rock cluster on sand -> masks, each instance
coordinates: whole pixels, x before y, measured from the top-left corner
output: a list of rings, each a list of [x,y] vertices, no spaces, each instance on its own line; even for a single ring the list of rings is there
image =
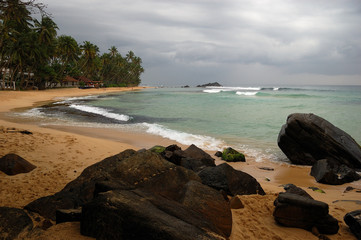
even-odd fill
[[[44,217],[55,220],[55,214],[58,209],[71,209],[82,207],[81,224],[81,230],[82,234],[102,239],[131,239],[135,238],[158,239],[223,239],[230,236],[232,225],[232,218],[229,203],[220,192],[203,184],[201,178],[194,172],[205,167],[201,164],[214,165],[209,155],[194,146],[182,151],[178,146],[168,146],[167,151],[171,159],[177,161],[170,150],[182,152],[182,157],[179,162],[196,162],[196,165],[190,164],[195,171],[174,164],[157,153],[144,150],[138,152],[131,150],[127,150],[119,154],[106,159],[85,169],[79,177],[70,183],[61,191],[51,196],[41,198],[29,204],[25,208],[30,211],[38,213]]]
[[[315,200],[301,189],[300,190],[292,184],[290,188],[286,187],[286,192],[279,194],[274,203],[275,209],[273,214],[276,222],[284,226],[300,228],[311,231],[315,228],[317,229],[319,233],[326,234],[336,234],[339,229],[338,221],[329,214],[329,208],[326,203]]]
[[[22,173],[27,173],[31,171],[37,167],[35,166],[21,157],[15,154],[10,153],[0,158],[0,171],[1,171],[8,175],[16,175]]]
[[[283,125],[278,137],[278,144],[281,149],[286,155],[292,163],[304,165],[313,165],[317,160],[324,159],[331,159],[335,160],[341,164],[345,164],[351,168],[357,169],[361,169],[361,148],[351,136],[324,119],[314,114],[308,114],[296,113],[288,116],[287,123]]]

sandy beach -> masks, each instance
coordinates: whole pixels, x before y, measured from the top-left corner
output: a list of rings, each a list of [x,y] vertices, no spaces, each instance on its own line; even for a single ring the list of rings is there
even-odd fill
[[[8,114],[9,112],[40,105],[65,97],[82,96],[123,91],[135,91],[141,89],[141,87],[133,88],[87,89],[58,89],[42,91],[0,91],[0,157],[14,152],[38,167],[31,172],[14,176],[8,176],[0,171],[0,206],[21,208],[35,199],[53,194],[59,191],[69,182],[79,176],[83,169],[107,157],[118,153],[130,148],[134,149],[149,148],[155,145],[169,145],[175,142],[155,136],[100,129],[92,129],[61,126],[54,128],[47,128],[10,118]],[[327,235],[331,239],[356,239],[342,219],[345,214],[354,210],[361,209],[361,205],[349,200],[361,200],[361,193],[354,191],[344,192],[348,186],[361,190],[361,180],[351,183],[338,186],[332,186],[317,183],[313,177],[309,175],[311,167],[296,166],[285,163],[278,163],[265,159],[260,163],[251,158],[247,158],[247,163],[230,163],[234,168],[248,173],[257,179],[267,194],[263,196],[257,195],[239,196],[245,207],[242,209],[232,210],[233,218],[233,227],[230,239],[319,239],[311,233],[302,229],[288,228],[277,225],[272,216],[274,208],[273,203],[278,193],[283,191],[282,184],[292,183],[304,189],[315,199],[329,204],[330,214],[339,221],[340,229],[336,235]],[[91,239],[80,235],[78,223],[63,223],[51,227],[39,235],[36,239]],[[314,192],[308,187],[317,187],[323,189],[325,193]],[[32,131],[32,135],[20,134],[21,130]],[[275,171],[262,170],[261,167],[273,168]],[[221,159],[216,159],[217,164],[223,163]]]

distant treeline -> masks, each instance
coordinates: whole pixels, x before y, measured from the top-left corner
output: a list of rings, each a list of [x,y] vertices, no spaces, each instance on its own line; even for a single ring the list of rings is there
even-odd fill
[[[120,54],[115,46],[111,46],[108,52],[100,55],[98,46],[88,41],[79,44],[73,37],[65,35],[57,36],[58,25],[51,19],[49,14],[44,11],[44,4],[35,2],[35,0],[26,1],[16,0],[0,0],[0,82],[5,83],[16,83],[17,88],[24,89],[30,86],[34,86],[40,89],[60,83],[68,76],[76,77],[83,76],[94,81],[102,81],[107,86],[134,86],[139,85],[141,81],[140,77],[144,70],[142,66],[142,58],[135,56],[131,50],[124,57]],[[36,12],[42,18],[38,20],[32,17]]]

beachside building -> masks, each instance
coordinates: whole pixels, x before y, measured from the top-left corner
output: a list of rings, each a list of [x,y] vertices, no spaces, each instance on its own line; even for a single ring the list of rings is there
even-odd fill
[[[61,86],[66,87],[79,87],[79,80],[76,79],[72,77],[68,76],[66,76],[66,78],[62,81]]]
[[[94,81],[89,79],[84,76],[80,76],[78,79],[80,88],[81,87],[88,88],[98,88],[103,86],[103,82],[101,81]]]

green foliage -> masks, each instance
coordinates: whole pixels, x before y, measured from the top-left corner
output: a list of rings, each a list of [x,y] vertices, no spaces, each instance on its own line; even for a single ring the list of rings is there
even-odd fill
[[[114,86],[119,87],[139,85],[141,81],[140,77],[144,70],[142,66],[142,60],[131,51],[129,51],[124,58],[113,45],[109,50],[109,52],[99,56],[99,47],[88,41],[84,41],[82,45],[78,44],[75,39],[70,36],[62,35],[57,38],[57,25],[48,15],[44,10],[44,5],[33,0],[26,1],[16,0],[0,0],[0,69],[8,69],[7,75],[0,72],[1,80],[10,82],[15,81],[19,89],[27,88],[29,84],[42,88],[55,86],[57,83],[61,83],[66,76],[84,76],[95,81],[103,81],[106,86]],[[36,9],[41,15],[41,20],[32,19],[31,15]]]
[[[228,162],[238,162],[240,161],[245,162],[245,156],[241,153],[229,147],[229,148],[224,149],[222,153],[222,159]]]

